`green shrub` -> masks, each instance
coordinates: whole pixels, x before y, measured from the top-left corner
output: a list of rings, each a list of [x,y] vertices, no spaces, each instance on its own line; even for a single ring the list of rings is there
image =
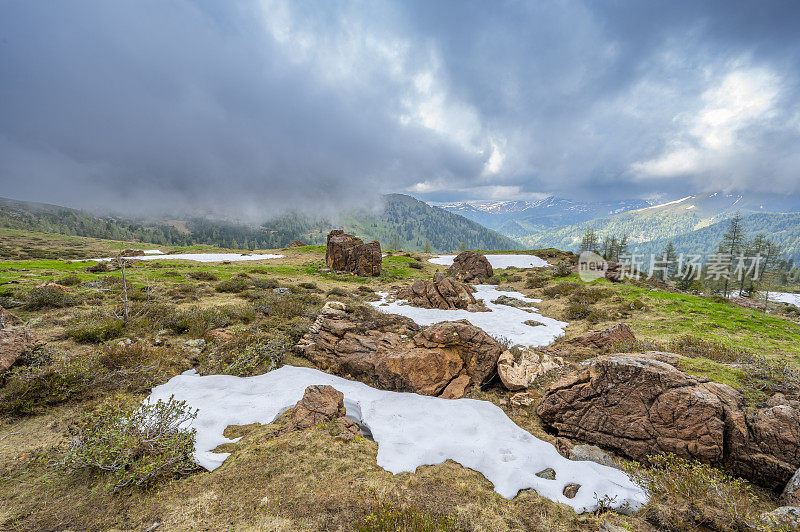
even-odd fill
[[[572,274],[573,270],[571,265],[568,263],[561,260],[553,271],[553,277],[558,278],[566,277]]]
[[[70,274],[56,280],[56,283],[65,286],[74,286],[80,284],[81,280],[79,276],[75,274]]]
[[[583,286],[581,284],[569,282],[560,282],[556,284],[545,288],[542,291],[545,296],[552,298],[556,298],[569,295]]]
[[[247,289],[251,284],[249,279],[241,276],[235,276],[220,282],[216,285],[215,289],[217,292],[228,293],[238,293]]]
[[[73,306],[80,303],[80,298],[61,288],[51,285],[44,285],[31,289],[28,293],[25,307],[29,310],[37,310],[47,308],[59,308]]]
[[[239,376],[249,376],[266,373],[275,369],[281,364],[285,355],[293,349],[295,341],[290,335],[278,330],[271,330],[267,332],[254,330],[238,334],[226,342],[215,347],[200,364],[200,371],[204,374],[225,374]]]
[[[656,455],[649,458],[649,467],[636,467],[633,463],[627,466],[627,473],[651,495],[646,511],[647,519],[661,529],[672,530],[708,530],[731,531],[759,529],[758,521],[761,510],[758,500],[744,479],[732,478],[723,472],[708,465],[670,455]]]
[[[564,314],[566,320],[577,320],[586,319],[589,323],[594,324],[604,320],[606,317],[603,312],[593,308],[590,304],[584,301],[573,301],[568,304]]]
[[[349,294],[346,290],[339,287],[334,287],[329,290],[328,289],[327,295],[330,296],[347,297]],[[370,288],[369,290],[370,293],[374,293]],[[360,288],[359,286],[359,290],[361,291]]]
[[[419,269],[419,270],[423,269],[423,265],[419,262],[412,262],[408,264],[409,267],[413,269]]]
[[[219,277],[213,273],[206,271],[201,270],[197,271],[193,271],[188,274],[189,277],[196,280],[204,281],[208,281],[215,282],[219,280]]]
[[[187,430],[181,426],[196,417],[197,413],[189,408],[185,402],[171,398],[167,401],[159,400],[155,403],[145,403],[140,406],[115,401],[107,403],[83,416],[73,428],[77,435],[72,441],[61,463],[67,470],[90,469],[109,475],[115,487],[134,486],[150,486],[160,479],[189,474],[197,468],[192,458],[196,430]]]
[[[319,290],[317,285],[313,282],[302,282],[298,284],[299,287],[307,290],[311,290],[315,291]]]
[[[207,308],[193,307],[185,310],[172,309],[161,316],[161,322],[163,326],[178,334],[187,333],[191,336],[197,338],[201,337],[211,330],[227,326],[231,323],[231,319],[225,311],[218,308]]]
[[[5,385],[0,390],[0,414],[15,416],[33,415],[39,412],[42,408],[62,403],[85,391],[95,379],[98,371],[96,360],[92,358],[77,358],[40,368],[34,367],[24,367],[16,368],[6,375]]]
[[[277,280],[270,278],[259,278],[252,280],[252,284],[257,288],[265,290],[268,290],[276,288],[279,286]]]
[[[607,289],[582,286],[577,286],[579,287],[573,290],[570,296],[570,300],[574,302],[583,302],[589,304],[593,304],[611,295],[611,291]]]
[[[74,324],[68,329],[67,333],[73,340],[83,343],[98,343],[113,339],[121,336],[124,328],[124,324],[123,320],[103,312],[94,312],[90,314],[81,316],[76,319]]]

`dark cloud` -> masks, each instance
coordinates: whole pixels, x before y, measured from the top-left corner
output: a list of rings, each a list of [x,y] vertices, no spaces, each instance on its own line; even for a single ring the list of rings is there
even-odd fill
[[[289,208],[329,214],[354,205],[374,205],[381,192],[402,191],[437,200],[530,197],[549,192],[584,199],[681,194],[710,189],[798,193],[800,114],[798,87],[800,9],[796,2],[357,2],[256,1],[230,2],[171,0],[37,2],[7,0],[0,5],[0,195],[88,207],[155,213],[191,210],[259,219]]]

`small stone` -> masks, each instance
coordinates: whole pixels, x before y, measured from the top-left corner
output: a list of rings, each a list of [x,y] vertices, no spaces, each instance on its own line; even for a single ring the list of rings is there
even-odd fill
[[[511,405],[520,407],[531,406],[537,397],[529,393],[525,392],[521,392],[515,394],[511,396],[510,401]]]
[[[342,317],[346,315],[346,311],[347,307],[344,303],[337,301],[327,301],[320,312],[324,315],[334,317]]]
[[[279,287],[273,289],[273,293],[283,295],[289,294],[291,292],[290,288],[286,287]]]
[[[551,468],[547,468],[537,473],[536,472],[536,476],[544,479],[551,480],[555,480],[556,478],[556,472]]]
[[[350,442],[354,440],[355,439],[355,435],[351,433],[347,432],[343,432],[334,436],[334,440],[345,442]]]
[[[569,452],[569,459],[577,461],[591,461],[603,465],[619,469],[619,467],[610,456],[597,446],[582,444],[573,447]]]
[[[564,496],[571,499],[576,496],[581,486],[580,484],[570,483],[565,486],[563,492]]]

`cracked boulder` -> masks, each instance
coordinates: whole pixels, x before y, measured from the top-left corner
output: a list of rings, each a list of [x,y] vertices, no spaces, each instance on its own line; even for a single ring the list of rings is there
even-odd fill
[[[617,323],[606,329],[602,330],[591,331],[582,336],[573,339],[570,343],[586,347],[600,349],[612,344],[618,344],[626,342],[634,342],[636,339],[634,333],[628,325],[621,323]]]
[[[454,259],[453,263],[447,271],[447,275],[453,277],[462,282],[479,281],[485,280],[493,276],[493,269],[487,258],[483,255],[474,251],[466,251],[457,255]]]
[[[531,386],[537,378],[552,370],[562,366],[564,362],[562,358],[548,355],[540,350],[513,347],[501,354],[497,363],[498,374],[505,387],[512,391],[522,390]]]
[[[300,354],[322,369],[347,378],[357,380],[380,389],[454,398],[464,397],[471,385],[483,386],[496,375],[497,360],[503,350],[500,344],[481,329],[464,320],[453,322],[443,322],[421,328],[409,319],[397,316],[381,318],[386,322],[352,321],[346,317],[321,314],[297,347]]]
[[[334,271],[345,271],[360,276],[379,276],[381,271],[382,257],[380,244],[376,241],[365,244],[362,240],[341,230],[332,230],[328,235],[326,249],[326,265]]]
[[[8,370],[17,360],[21,355],[34,349],[39,345],[35,332],[24,326],[17,326],[15,327],[6,327],[0,328],[0,375]]]
[[[765,407],[746,410],[741,393],[729,386],[688,375],[675,366],[681,356],[664,353],[608,355],[589,360],[583,368],[553,383],[547,390],[536,410],[545,426],[559,435],[595,444],[637,460],[642,460],[651,454],[672,453],[680,457],[723,465],[732,473],[749,479],[758,484],[777,490],[783,489],[800,464],[800,407],[781,397],[773,398]]]
[[[423,308],[447,310],[462,309],[472,312],[489,310],[477,301],[473,295],[474,288],[467,284],[458,281],[439,272],[435,276],[433,280],[417,280],[410,285],[401,289],[397,293],[398,298],[408,301],[410,305]]]
[[[357,424],[346,417],[346,409],[343,402],[343,394],[332,386],[326,385],[314,385],[306,388],[302,399],[298,402],[282,416],[284,422],[278,431],[274,433],[272,437],[291,432],[305,429],[335,420],[340,433],[336,438],[343,439],[349,439],[362,434]]]

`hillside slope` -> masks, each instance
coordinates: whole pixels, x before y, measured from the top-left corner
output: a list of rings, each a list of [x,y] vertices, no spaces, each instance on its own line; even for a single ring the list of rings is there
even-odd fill
[[[384,248],[399,243],[399,249],[421,251],[428,242],[433,251],[455,251],[463,244],[472,249],[515,249],[519,247],[517,243],[466,218],[426,204],[409,196],[393,194],[384,196],[384,209],[379,213],[361,212],[345,214],[338,222],[316,220],[300,214],[290,214],[275,218],[257,226],[227,221],[197,218],[178,221],[156,221],[134,220],[116,216],[100,216],[85,211],[52,205],[19,201],[0,198],[0,227],[87,237],[146,242],[167,246],[204,244],[239,249],[269,249],[285,247],[295,239],[311,244],[323,244],[330,229],[342,228],[367,240],[379,240]]]

